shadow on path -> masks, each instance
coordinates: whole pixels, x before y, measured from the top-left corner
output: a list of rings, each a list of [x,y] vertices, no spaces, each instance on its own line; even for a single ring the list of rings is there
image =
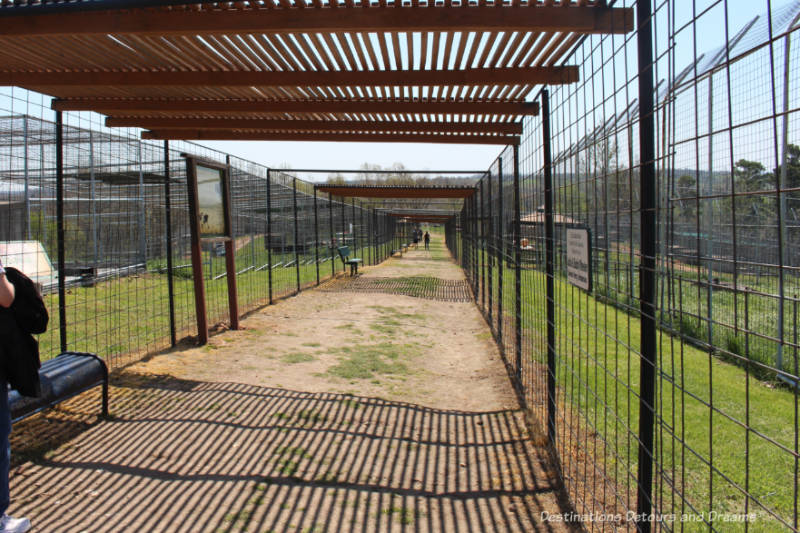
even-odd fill
[[[32,461],[18,467],[13,479],[14,512],[33,517],[36,532],[122,531],[240,532],[295,531],[305,532],[444,531],[563,531],[561,524],[541,524],[541,511],[559,512],[552,478],[548,476],[544,451],[530,445],[520,412],[509,410],[476,413],[432,409],[406,403],[332,393],[308,393],[242,384],[199,382],[123,371],[114,378],[112,419],[90,423],[85,413],[95,410],[94,398],[83,396],[44,416],[34,417],[15,428],[17,443],[25,435],[43,435],[58,426],[60,437],[74,437],[54,452],[28,455]]]

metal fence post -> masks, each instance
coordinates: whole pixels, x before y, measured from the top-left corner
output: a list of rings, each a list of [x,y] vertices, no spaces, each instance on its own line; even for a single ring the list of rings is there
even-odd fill
[[[169,309],[170,332],[171,344],[173,347],[177,344],[176,333],[174,292],[173,265],[172,230],[171,226],[172,222],[171,215],[171,197],[170,184],[171,176],[169,148],[169,140],[164,140],[164,172],[165,180],[164,184],[165,206],[166,246],[167,278]]]
[[[142,141],[137,141],[138,173],[138,192],[139,214],[138,220],[139,230],[139,242],[141,257],[141,262],[146,268],[147,258],[147,246],[146,223],[145,206],[144,179],[142,145]]]
[[[369,257],[369,264],[374,266],[374,260],[373,262],[375,252],[374,250],[373,225],[374,212],[374,208],[369,210],[368,209],[367,222],[368,241]]]
[[[352,229],[353,253],[355,257],[358,253],[358,247],[356,215],[355,197],[351,197],[351,202]]]
[[[299,294],[301,289],[300,276],[299,244],[298,218],[297,195],[297,178],[293,178],[293,201],[294,223],[294,247],[296,279],[296,289]]]
[[[236,265],[236,234],[233,227],[231,227],[232,238],[225,243],[225,267],[227,275],[226,277],[230,320],[230,326],[232,330],[239,330],[239,314]],[[226,170],[229,182],[228,185],[229,194],[232,195],[232,176],[231,157],[228,153],[226,156]],[[230,206],[233,201],[231,197],[227,202]],[[232,219],[230,224],[233,226]],[[231,215],[227,216],[231,219]]]
[[[89,131],[89,156],[90,178],[91,226],[93,257],[93,266],[98,269],[99,257],[99,233],[97,213],[96,182],[94,154],[94,132]],[[28,201],[27,196],[27,154],[26,157],[26,201]],[[30,214],[28,209],[28,218]]]
[[[499,251],[498,256],[498,278],[497,283],[498,287],[497,304],[497,336],[500,341],[499,344],[501,351],[505,352],[505,345],[503,341],[503,317],[504,307],[503,303],[504,291],[504,271],[505,267],[504,254],[506,249],[503,235],[504,229],[504,204],[503,199],[504,195],[503,188],[503,162],[501,157],[498,161],[498,223],[497,227],[498,237],[496,247]]]
[[[335,262],[334,239],[334,227],[333,210],[334,208],[333,203],[332,196],[329,192],[328,197],[329,225],[329,230],[330,238],[329,243],[331,266],[331,277],[335,276]]]
[[[641,240],[640,293],[641,359],[640,365],[639,430],[637,497],[637,514],[645,519],[637,521],[637,526],[642,533],[650,533],[652,524],[648,517],[652,514],[655,387],[655,373],[657,341],[655,316],[657,231],[656,224],[656,193],[653,76],[653,53],[651,15],[651,0],[636,0],[637,27],[639,112],[640,172],[641,205],[640,210]]]
[[[489,321],[491,325],[492,318],[491,275],[492,277],[491,265],[487,264],[490,260],[486,257],[492,254],[488,247],[485,230],[484,195],[484,180],[479,181],[479,206],[478,217],[480,221],[479,233],[481,268],[481,285],[480,289],[481,297],[481,305],[485,313],[488,310]],[[488,309],[486,306],[487,300],[486,296],[487,288],[487,276],[489,289],[488,304]]]
[[[513,237],[514,254],[515,276],[515,310],[514,315],[515,321],[514,325],[515,333],[515,359],[517,378],[519,383],[520,389],[524,391],[522,380],[522,354],[521,345],[522,341],[521,328],[521,314],[522,310],[521,293],[521,219],[520,192],[519,167],[519,152],[518,145],[513,145],[513,187],[514,216]]]
[[[547,427],[549,443],[554,447],[556,443],[556,355],[555,320],[554,259],[554,225],[553,206],[554,194],[552,179],[552,164],[549,93],[545,88],[541,95],[544,169],[545,250],[546,298],[547,346]]]
[[[341,243],[337,243],[337,246],[342,246],[346,245],[346,218],[345,205],[345,201],[344,197],[340,197],[341,213],[342,219],[341,224],[342,232]],[[343,270],[345,267],[343,264]]]
[[[474,284],[477,300],[479,285],[478,257],[477,234],[477,194],[473,194],[471,204],[470,215],[471,259],[473,266],[473,272]]]
[[[315,258],[316,280],[316,285],[319,286],[320,282],[319,255],[319,239],[318,216],[317,188],[315,185],[314,190],[313,202],[314,208],[314,242]]]
[[[266,217],[267,231],[266,241],[268,260],[268,291],[269,303],[273,304],[273,283],[272,260],[272,247],[271,200],[271,170],[267,167],[266,199],[266,207],[267,213]]]
[[[494,228],[493,197],[492,191],[491,174],[488,174],[486,179],[480,181],[482,184],[485,180],[488,186],[487,191],[488,215],[488,235],[486,239],[486,244],[487,252],[485,260],[488,264],[489,277],[487,290],[488,294],[488,313],[490,326],[493,327],[493,307],[494,303],[493,292],[494,282],[493,278],[494,254],[496,248]]]
[[[59,305],[59,327],[61,352],[67,351],[67,325],[66,316],[65,253],[64,203],[63,142],[63,117],[61,111],[56,111],[56,208],[57,242],[58,283]]]
[[[28,116],[23,116],[23,150],[23,162],[24,166],[23,170],[24,176],[24,198],[25,206],[26,228],[25,234],[27,240],[31,240],[31,207],[30,196],[29,173],[29,140],[28,135],[29,121]],[[90,160],[93,152],[90,147]],[[90,145],[91,147],[91,136],[90,138]]]

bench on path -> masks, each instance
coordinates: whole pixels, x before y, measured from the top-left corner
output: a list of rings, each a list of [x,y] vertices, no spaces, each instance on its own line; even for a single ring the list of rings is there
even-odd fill
[[[16,390],[9,390],[9,405],[13,422],[16,422],[75,396],[98,385],[102,385],[102,416],[108,416],[108,386],[109,376],[106,363],[95,354],[79,352],[65,352],[52,359],[44,362],[39,370],[42,396],[33,398],[20,395]]]
[[[351,252],[349,246],[342,246],[337,248],[339,255],[345,266],[350,265],[350,271],[351,277],[358,273],[358,264],[362,262],[362,258],[350,258],[350,254]]]

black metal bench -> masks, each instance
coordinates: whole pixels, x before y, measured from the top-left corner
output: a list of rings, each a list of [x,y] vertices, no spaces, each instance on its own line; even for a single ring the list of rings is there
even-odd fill
[[[65,352],[54,358],[44,362],[39,370],[42,395],[36,398],[22,396],[15,390],[9,390],[9,403],[12,421],[16,422],[75,396],[98,385],[102,385],[102,416],[108,416],[108,371],[106,363],[95,354],[78,352]]]

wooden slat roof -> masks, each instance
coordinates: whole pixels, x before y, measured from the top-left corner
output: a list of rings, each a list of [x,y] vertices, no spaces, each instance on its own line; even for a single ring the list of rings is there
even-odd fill
[[[607,7],[602,0],[252,0],[230,2],[143,0],[0,0],[0,84],[20,86],[55,97],[55,110],[93,110],[108,115],[108,126],[138,126],[149,130],[144,137],[159,139],[254,139],[449,142],[512,144],[518,142],[518,119],[538,112],[537,106],[524,100],[538,85],[577,82],[577,67],[561,64],[580,36],[593,33],[623,33],[633,30],[633,10]]]

